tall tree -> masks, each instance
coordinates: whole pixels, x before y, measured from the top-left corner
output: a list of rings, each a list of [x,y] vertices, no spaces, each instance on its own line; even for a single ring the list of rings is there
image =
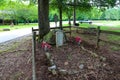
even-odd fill
[[[51,4],[49,4],[54,6],[52,7],[55,7],[59,9],[60,21],[60,28],[62,25],[62,16],[61,18],[62,14],[62,10],[64,12],[68,11],[68,13],[70,9],[71,11],[71,7],[70,6],[74,7],[73,8],[73,15],[74,13],[73,18],[73,22],[75,23],[76,19],[76,15],[75,11],[76,13],[76,8],[81,7],[81,8],[88,7],[85,9],[91,8],[89,6],[91,5],[88,5],[88,1],[90,0],[81,0],[83,1],[79,0],[51,0]],[[70,17],[70,16],[69,15],[69,17]]]
[[[7,2],[5,0],[0,0],[0,6],[2,6]]]
[[[65,2],[68,0],[51,0],[50,3],[50,4],[52,7],[53,8],[57,8],[59,12],[60,25],[59,25],[62,30],[62,15],[63,9],[65,5]]]
[[[38,0],[38,15],[39,29],[39,38],[42,39],[43,39],[44,36],[48,33],[50,29],[49,24],[49,0]]]
[[[117,1],[119,0],[91,0],[94,6],[101,7],[99,8],[103,7],[107,7],[110,8],[115,6]]]
[[[86,10],[90,10],[91,6],[89,2],[91,0],[69,0],[69,1],[68,5],[71,6],[73,6],[73,23],[75,26],[76,20],[76,10],[80,10],[85,11]]]
[[[74,9],[74,13],[75,11],[75,10],[77,6],[84,10],[85,8],[85,10],[90,8],[92,6],[101,6],[99,7],[106,5],[107,3],[107,6],[112,6],[112,7],[116,4],[114,3],[118,0],[50,0],[50,5],[52,2],[54,6],[55,4],[59,10],[60,16],[60,26],[62,30],[62,13],[63,5],[68,5],[75,6]],[[39,17],[39,26],[40,36],[41,34],[40,38],[44,38],[42,37],[49,32],[49,22],[48,15],[49,11],[48,13],[49,9],[49,0],[43,0],[45,1],[41,0],[38,0],[38,5],[39,15],[38,13]],[[71,2],[73,3],[68,3]]]
[[[35,5],[37,2],[37,0],[30,0],[30,5]]]

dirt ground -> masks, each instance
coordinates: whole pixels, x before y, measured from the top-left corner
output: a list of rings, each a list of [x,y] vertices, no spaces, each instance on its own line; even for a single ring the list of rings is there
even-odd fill
[[[46,57],[44,53],[46,53],[39,47],[37,47],[41,44],[37,44],[36,63],[36,70],[37,80],[120,80],[120,46],[112,45],[108,43],[102,42],[100,42],[100,47],[97,51],[95,48],[95,40],[96,42],[95,36],[93,36],[86,34],[77,34],[74,32],[73,31],[74,35],[72,36],[77,36],[79,35],[84,41],[82,45],[87,49],[92,51],[98,55],[98,57],[95,57],[95,55],[91,55],[91,54],[87,52],[82,50],[80,47],[73,43],[66,43],[64,46],[57,48],[54,46],[52,46],[52,48],[50,51],[51,54],[52,52],[53,57],[52,57],[58,67],[69,71],[74,70],[76,70],[80,72],[76,74],[66,75],[62,75],[60,74],[56,75],[52,75],[51,72],[48,71],[48,67],[50,67],[50,66]],[[32,70],[31,53],[32,53],[31,49],[32,45],[31,36],[27,36],[11,41],[10,41],[6,43],[0,44],[0,80],[32,80]],[[107,39],[106,35],[102,35],[103,39]],[[83,68],[79,68],[82,64]],[[119,43],[119,40],[118,42],[114,41],[113,42]]]
[[[32,45],[31,40],[31,36],[23,36],[25,37],[18,38],[4,43],[0,44],[0,80],[31,80],[32,78],[32,71],[31,56],[31,43]]]
[[[68,43],[61,47],[57,48],[54,46],[51,47],[53,48],[49,51],[52,55],[52,57],[58,68],[59,68],[70,71],[76,70],[74,71],[78,71],[80,72],[76,74],[62,75],[60,74],[56,75],[52,75],[51,72],[48,71],[48,67],[50,67],[50,66],[44,54],[45,53],[42,49],[38,48],[37,50],[36,59],[36,63],[37,79],[40,80],[120,80],[120,46],[112,45],[108,43],[100,42],[100,47],[99,49],[95,49],[96,46],[95,45],[96,41],[95,36],[90,35],[86,34],[76,34],[75,32],[73,36],[81,36],[82,39],[86,41],[83,42],[83,46],[87,49],[92,51],[98,55],[98,57],[95,57],[95,55],[91,55],[90,53],[84,51],[79,47],[76,44],[72,43]],[[102,38],[107,40],[107,37],[105,36],[109,36],[108,35],[104,35],[103,33]],[[83,68],[79,68],[82,64]],[[115,43],[119,43],[119,40],[118,42]]]

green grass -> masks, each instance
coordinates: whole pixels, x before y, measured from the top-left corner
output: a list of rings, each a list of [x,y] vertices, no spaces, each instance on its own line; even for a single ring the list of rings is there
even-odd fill
[[[103,30],[111,31],[116,32],[120,32],[120,26],[118,25],[113,27],[111,26],[100,26],[100,29]],[[91,27],[97,28],[99,26],[97,25],[92,25],[84,23],[79,25],[81,26],[80,27],[88,28]]]
[[[110,41],[114,41],[115,42],[120,41],[120,37],[117,35],[109,34],[107,37],[108,40]],[[119,45],[119,42],[118,43]]]
[[[35,26],[37,27],[39,25],[36,23],[31,23],[29,24],[25,24],[27,25],[23,24],[15,25],[12,27],[9,25],[1,25],[0,28],[0,32],[2,32],[4,28],[5,30],[6,28],[12,30],[25,28],[31,28]]]
[[[104,24],[100,26],[100,29],[103,30],[115,32],[120,32],[120,21],[100,21],[98,22]],[[108,40],[108,41],[112,42],[119,43],[120,37],[117,35],[108,34],[108,36],[106,36]],[[81,26],[80,27],[88,28],[91,27],[97,28],[99,26],[97,25],[93,24],[95,25],[91,24],[92,25],[84,23],[79,25]],[[117,50],[120,48],[115,47],[111,47],[112,50]],[[112,26],[110,25],[109,27],[109,24],[112,24]],[[106,26],[103,26],[104,25]]]
[[[93,23],[100,23],[104,25],[105,26],[100,26],[100,29],[103,30],[112,31],[116,32],[120,32],[120,21],[93,21]],[[12,30],[26,28],[30,28],[34,26],[38,26],[38,24],[36,23],[30,23],[32,24],[27,25],[29,24],[23,25],[25,24],[14,25],[14,27],[12,27],[9,25],[1,25],[0,28],[0,32],[4,30],[3,29],[7,28],[8,29]],[[91,25],[86,23],[82,23],[81,25],[80,23],[80,27],[89,28],[89,27],[93,27],[97,28],[98,25],[92,24]],[[68,24],[63,24],[63,26],[68,26]],[[109,24],[111,25],[113,26],[109,26]]]
[[[14,49],[20,44],[18,42],[14,42],[14,46],[13,43],[10,47],[10,45],[2,49],[0,49],[0,54],[3,53],[8,52],[16,50]],[[2,48],[2,45],[1,46]],[[4,46],[3,45],[3,47],[4,47]]]
[[[105,30],[109,31],[120,32],[120,21],[92,21],[93,23],[94,24],[82,23],[83,24],[79,23],[80,27],[87,28],[92,27],[97,28],[99,24],[101,24],[100,27],[101,30]],[[63,24],[64,26],[68,26],[68,24]],[[98,25],[96,24],[94,23],[98,23]]]

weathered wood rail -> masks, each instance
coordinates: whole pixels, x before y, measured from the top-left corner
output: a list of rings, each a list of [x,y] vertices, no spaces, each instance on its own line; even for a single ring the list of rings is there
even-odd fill
[[[101,33],[110,34],[111,34],[115,35],[120,36],[120,32],[115,32],[111,31],[103,30],[100,29],[100,26],[98,26],[97,29],[97,41],[96,45],[98,49],[99,45],[100,40],[101,41],[109,43],[115,45],[119,45],[120,47],[120,44],[108,41],[106,41],[102,39],[100,39],[100,37]]]
[[[101,30],[100,29],[101,33],[112,34],[120,36],[120,32],[116,32],[110,31]]]
[[[64,32],[70,34],[71,37],[71,26],[64,26],[63,29],[67,29],[65,28],[70,29],[68,31],[64,30]],[[50,30],[57,29],[62,29],[59,27],[54,27],[50,28]],[[32,32],[37,31],[39,31],[39,29],[33,29],[32,27]],[[35,35],[38,36],[38,34]]]
[[[52,27],[49,29],[62,29],[59,27]],[[71,26],[64,26],[63,29],[67,28],[71,28]],[[39,29],[33,29],[32,27],[32,31],[39,31]]]
[[[97,47],[99,47],[99,42],[101,41],[115,45],[119,45],[120,47],[120,44],[108,41],[101,39],[100,40],[101,33],[108,34],[110,34],[120,36],[120,32],[109,31],[105,30],[101,30],[99,25],[98,27],[97,30],[98,28],[97,35],[98,33],[97,38]]]
[[[73,28],[77,28],[76,32],[77,30],[78,32],[78,29],[86,30],[90,31],[91,30],[96,31],[96,36],[97,34],[96,39],[96,48],[100,47],[99,46],[99,42],[101,41],[106,42],[111,44],[118,45],[120,46],[120,44],[111,42],[110,41],[106,41],[102,39],[100,39],[101,33],[110,34],[111,34],[115,35],[120,36],[120,32],[109,31],[105,30],[101,30],[99,25],[97,28],[90,28],[92,27],[88,28],[86,28],[75,26],[77,27],[71,27]]]
[[[80,29],[88,31],[92,30],[96,32],[93,32],[97,35],[96,38],[96,48],[100,47],[99,46],[99,43],[100,41],[107,42],[111,44],[118,45],[120,45],[120,44],[111,42],[109,41],[107,41],[100,39],[101,33],[110,34],[111,34],[115,35],[120,36],[120,32],[115,32],[111,31],[103,30],[100,29],[100,26],[99,26],[96,28],[91,28],[93,27],[87,28],[85,28],[77,26],[64,26],[63,29],[64,29],[68,28],[69,30],[68,31],[64,31],[65,33],[69,33],[71,36],[71,30],[72,28],[76,28],[76,32],[78,32],[79,28]],[[53,28],[49,28],[52,29],[60,29],[60,27],[51,27]],[[33,31],[38,31],[38,29],[34,29]]]

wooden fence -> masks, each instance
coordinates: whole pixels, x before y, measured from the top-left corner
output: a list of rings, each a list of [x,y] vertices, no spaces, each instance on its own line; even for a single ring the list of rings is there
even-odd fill
[[[111,42],[110,41],[106,41],[101,39],[100,38],[101,33],[110,34],[111,34],[115,35],[120,36],[120,32],[115,32],[111,31],[103,30],[100,29],[100,26],[98,26],[97,29],[97,47],[99,47],[99,42],[102,41],[116,45],[119,45],[120,47],[120,44]]]
[[[117,45],[120,45],[120,44],[111,42],[109,41],[107,41],[100,39],[101,33],[110,34],[112,34],[120,36],[120,32],[115,32],[111,31],[103,30],[100,29],[100,26],[99,26],[96,28],[85,28],[77,26],[64,26],[63,29],[69,28],[68,29],[70,30],[66,31],[65,32],[65,33],[69,33],[71,36],[71,28],[76,28],[77,33],[79,29],[81,29],[87,31],[93,32],[94,30],[94,34],[95,32],[97,36],[96,37],[96,45],[97,49],[99,46],[99,42],[102,41],[106,42]],[[52,29],[60,29],[60,27],[51,27],[53,28],[49,28]],[[38,29],[34,29],[33,31],[38,31]]]
[[[33,33],[32,40],[32,64],[33,76],[32,74],[33,80],[37,80],[36,77],[36,72],[35,65],[35,61],[36,47],[36,35],[37,37],[36,31],[38,31],[38,29],[33,29],[32,27],[32,35]],[[116,43],[109,42],[110,41],[105,41],[101,39],[100,38],[101,33],[110,34],[112,34],[120,36],[120,32],[116,32],[101,30],[99,25],[96,29],[96,35],[97,33],[96,40],[96,45],[98,49],[99,45],[99,42],[102,41],[107,42],[114,44],[120,45],[120,44]],[[74,28],[70,26],[65,26],[67,27],[63,27],[63,29],[68,28],[69,28],[69,31],[66,31],[66,33],[70,33],[71,36],[71,28]],[[80,29],[89,30],[86,28],[77,27],[77,29]],[[58,29],[61,27],[52,27],[54,28],[49,28],[52,29]]]
[[[88,28],[78,27],[78,29],[81,29],[90,31],[91,30],[96,31],[96,36],[97,34],[96,39],[96,46],[98,49],[99,45],[100,40],[101,41],[113,44],[115,45],[119,45],[120,47],[120,44],[111,42],[109,41],[107,41],[100,39],[101,33],[110,34],[111,34],[115,35],[120,36],[120,32],[115,32],[111,31],[103,30],[100,29],[100,26],[96,27],[98,28]]]

